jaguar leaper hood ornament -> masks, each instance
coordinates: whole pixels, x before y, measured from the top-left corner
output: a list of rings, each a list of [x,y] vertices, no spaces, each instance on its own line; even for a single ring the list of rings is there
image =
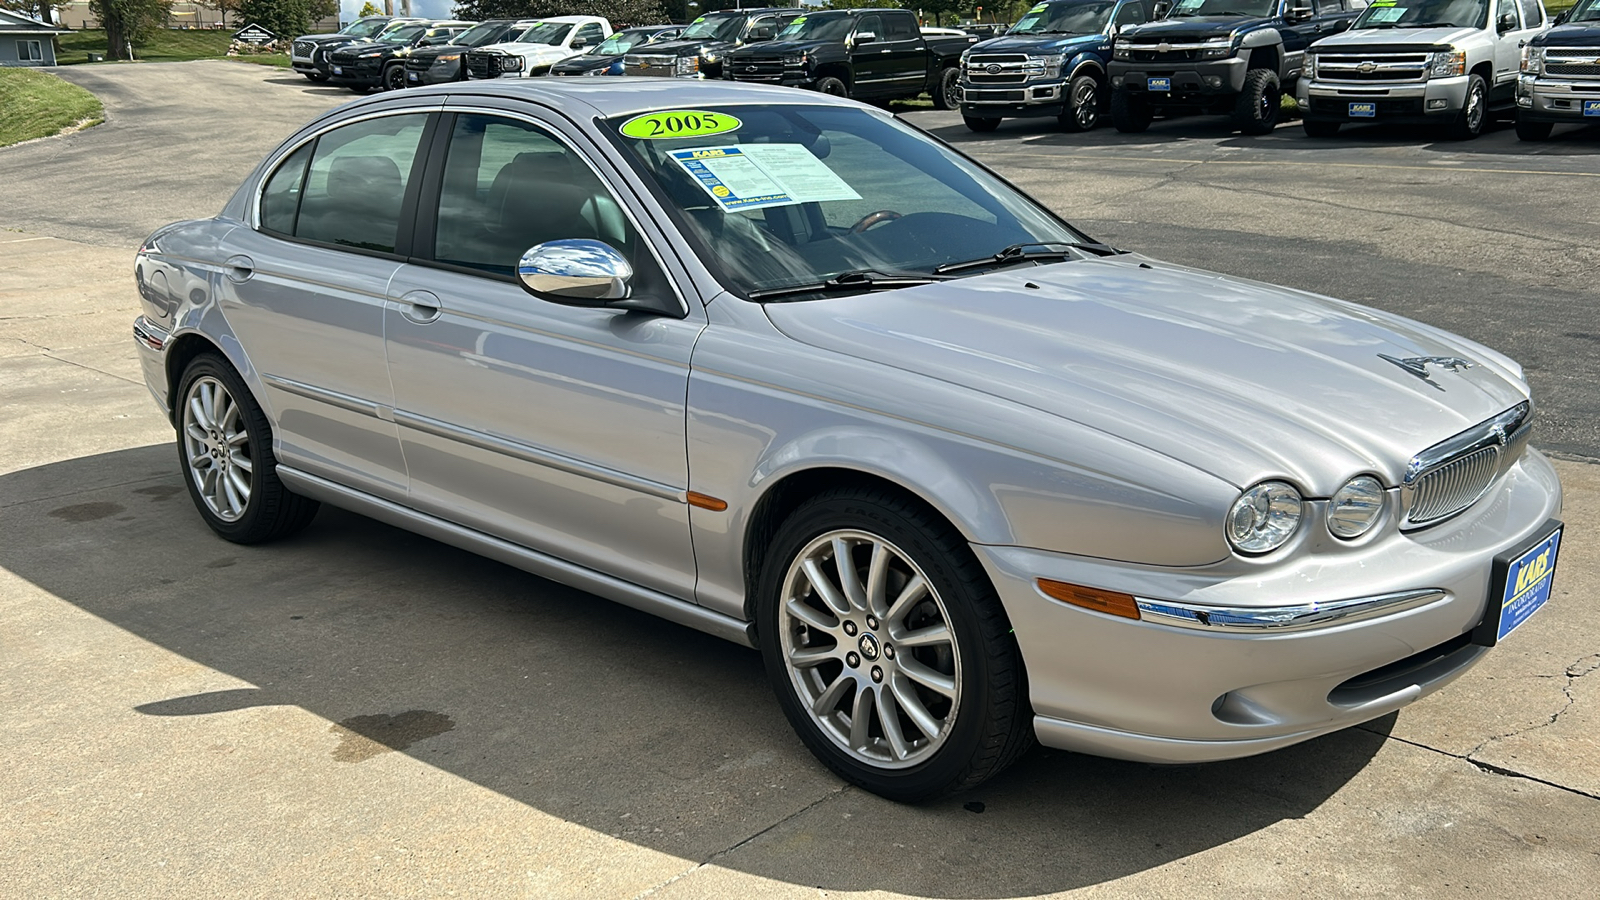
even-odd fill
[[[1380,353],[1379,358],[1391,363],[1433,385],[1442,389],[1429,375],[1428,366],[1433,365],[1447,371],[1456,372],[1475,367],[1475,363],[1459,357],[1447,356],[1438,356],[1399,358]]]

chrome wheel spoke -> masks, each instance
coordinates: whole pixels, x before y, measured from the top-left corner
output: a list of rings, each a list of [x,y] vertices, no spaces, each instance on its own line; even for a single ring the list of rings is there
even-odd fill
[[[198,454],[190,457],[190,466],[198,470],[211,466],[212,461],[210,455],[203,451]]]
[[[916,694],[915,689],[902,678],[897,676],[891,676],[890,687],[900,708],[930,740],[938,737],[943,728],[943,723],[932,715]]]
[[[246,473],[253,473],[253,462],[248,458],[236,452],[230,456],[230,461],[233,466]]]
[[[788,613],[808,626],[820,631],[831,632],[839,627],[839,623],[836,619],[831,621],[821,612],[797,599],[791,599],[786,603],[785,608]]]
[[[854,562],[850,543],[843,538],[835,538],[832,543],[835,563],[843,593],[851,607],[857,611],[865,612],[868,608],[866,594]]]
[[[809,558],[803,564],[804,573],[812,588],[828,607],[839,616],[847,616],[851,611],[850,603],[840,592],[823,571],[817,559]]]
[[[220,478],[223,496],[219,499],[225,504],[228,511],[236,514],[243,508],[244,503],[230,474],[222,474]]]
[[[912,607],[929,592],[926,580],[918,573],[905,586],[883,617],[887,622],[899,622]]]
[[[824,648],[804,648],[793,651],[789,656],[790,663],[798,668],[808,668],[817,666],[829,660],[837,658],[837,647],[826,647]]]
[[[202,443],[208,438],[205,432],[198,424],[190,422],[185,424],[184,433],[189,440]]]
[[[898,669],[909,679],[929,689],[953,699],[956,695],[956,683],[954,678],[929,668],[909,655],[901,655],[897,661]]]
[[[195,422],[201,430],[212,428],[212,423],[208,416],[199,393],[195,393],[190,399],[188,404],[190,413]]]
[[[885,544],[879,542],[874,544],[872,556],[869,567],[865,586],[869,611],[886,620],[888,611],[887,584],[891,552]]]
[[[898,720],[898,706],[892,692],[879,690],[876,696],[879,723],[895,760],[904,760],[908,754],[909,750]]]
[[[850,729],[848,741],[851,749],[862,751],[868,746],[870,738],[870,726],[875,694],[872,690],[858,689],[852,707]]]
[[[833,681],[816,699],[812,705],[812,712],[819,716],[823,716],[834,711],[847,690],[855,683],[854,677],[841,672]]]
[[[247,475],[236,468],[230,466],[226,474],[237,496],[242,498],[241,507],[247,502],[250,494],[250,484]]]
[[[947,626],[942,623],[933,625],[893,637],[894,644],[901,648],[919,647],[950,643],[950,634]]]

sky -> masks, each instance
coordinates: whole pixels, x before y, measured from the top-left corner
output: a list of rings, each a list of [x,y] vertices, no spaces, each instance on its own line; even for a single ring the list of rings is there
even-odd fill
[[[412,0],[412,15],[437,19],[450,19],[455,0]],[[341,21],[349,22],[355,19],[365,0],[341,0]],[[375,4],[381,9],[383,5],[382,0],[374,0]]]

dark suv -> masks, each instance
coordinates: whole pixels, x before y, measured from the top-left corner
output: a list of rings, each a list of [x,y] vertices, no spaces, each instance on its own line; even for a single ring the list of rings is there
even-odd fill
[[[404,17],[384,16],[370,16],[356,20],[335,33],[325,34],[302,35],[291,42],[290,55],[291,68],[313,82],[324,82],[330,76],[324,53],[328,50],[351,42],[375,39],[385,28],[399,23],[424,20]]]
[[[735,48],[748,44],[772,40],[791,21],[805,14],[803,10],[792,8],[764,8],[748,10],[725,9],[698,17],[685,28],[678,40],[634,49],[625,56],[624,75],[712,79],[721,78],[723,57]]]
[[[413,49],[446,44],[451,38],[466,31],[474,23],[448,21],[414,23],[389,30],[375,40],[344,45],[326,53],[330,71],[329,80],[359,93],[365,93],[376,86],[395,91],[406,87],[405,58]]]
[[[1282,94],[1301,74],[1306,48],[1315,40],[1347,29],[1367,3],[1363,0],[1177,0],[1163,20],[1126,29],[1116,37],[1111,67],[1113,124],[1122,132],[1144,132],[1154,115],[1194,113],[1231,115],[1237,128],[1247,134],[1266,134],[1277,125]]]
[[[446,44],[415,49],[407,57],[405,63],[406,86],[411,87],[464,80],[467,76],[462,62],[465,52],[472,48],[513,40],[525,30],[539,22],[534,19],[493,19],[484,21],[457,35]]]

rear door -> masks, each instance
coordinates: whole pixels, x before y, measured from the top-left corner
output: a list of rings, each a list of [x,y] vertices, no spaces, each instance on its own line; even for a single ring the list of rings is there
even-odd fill
[[[895,96],[913,96],[921,92],[928,82],[929,55],[913,15],[908,11],[886,11],[881,14],[884,32],[880,57],[886,61],[886,74],[890,79],[885,85],[885,91]]]

